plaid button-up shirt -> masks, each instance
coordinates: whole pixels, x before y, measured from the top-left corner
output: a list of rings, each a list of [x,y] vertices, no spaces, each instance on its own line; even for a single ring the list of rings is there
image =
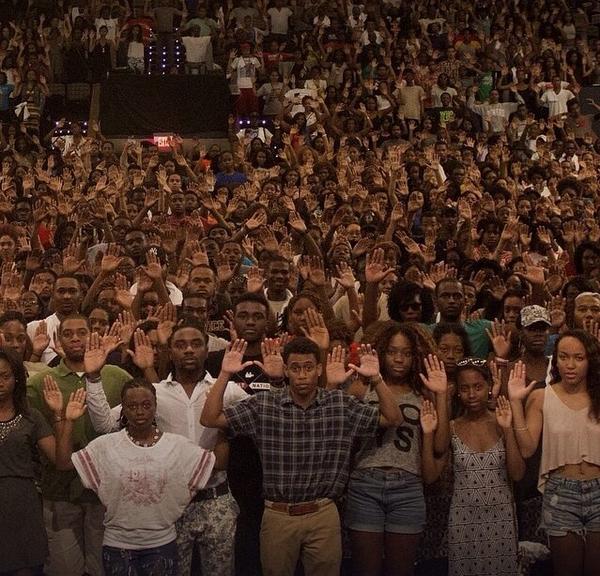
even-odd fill
[[[358,437],[375,435],[378,429],[379,410],[338,390],[328,391],[319,389],[313,403],[305,409],[294,403],[287,389],[280,393],[266,392],[256,394],[245,401],[229,407],[224,410],[232,435],[250,435],[255,441],[261,457],[263,472],[263,486],[265,498],[272,501],[294,503],[311,501],[320,498],[336,499],[341,495],[348,479],[350,454],[354,440]]]

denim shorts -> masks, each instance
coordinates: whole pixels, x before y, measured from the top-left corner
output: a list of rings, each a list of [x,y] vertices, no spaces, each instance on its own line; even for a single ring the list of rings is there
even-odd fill
[[[103,564],[105,576],[128,576],[133,573],[142,576],[177,576],[177,547],[175,541],[165,545],[153,548],[132,550],[128,549],[122,549],[103,545],[102,553],[103,557]]]
[[[350,476],[345,513],[345,524],[350,530],[380,533],[385,532],[405,534],[417,534],[423,531],[426,521],[426,509],[421,477],[400,469],[391,470],[374,468],[358,469]]]
[[[589,480],[581,480],[569,479],[558,476],[551,476],[546,483],[544,490],[541,527],[545,529],[549,536],[563,536],[570,532],[585,537],[586,532],[600,532],[600,478]]]

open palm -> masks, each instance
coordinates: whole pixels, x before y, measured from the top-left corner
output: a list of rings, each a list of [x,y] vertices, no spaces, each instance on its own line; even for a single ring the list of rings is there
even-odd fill
[[[65,411],[65,418],[70,421],[74,421],[80,418],[85,413],[86,409],[85,401],[86,395],[85,389],[81,388],[72,393],[71,392]]]
[[[522,401],[526,398],[533,388],[536,381],[532,381],[528,386],[526,383],[526,371],[525,364],[519,360],[514,366],[510,373],[507,386],[509,398],[512,401]]]
[[[420,374],[420,377],[424,385],[432,392],[438,394],[445,393],[448,387],[447,378],[444,365],[436,356],[430,354],[424,360],[427,376]]]

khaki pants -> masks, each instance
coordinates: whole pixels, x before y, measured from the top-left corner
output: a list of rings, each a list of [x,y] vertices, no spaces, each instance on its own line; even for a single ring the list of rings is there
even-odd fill
[[[72,504],[68,502],[57,502],[44,500],[44,521],[48,536],[49,556],[45,568],[47,576],[80,576],[85,573],[91,576],[102,576],[102,552],[104,508],[101,504]]]
[[[340,518],[334,502],[329,502],[316,512],[299,516],[293,516],[265,507],[260,536],[262,568],[264,576],[293,576],[299,556],[302,560],[305,574],[311,576],[339,576],[342,556]]]

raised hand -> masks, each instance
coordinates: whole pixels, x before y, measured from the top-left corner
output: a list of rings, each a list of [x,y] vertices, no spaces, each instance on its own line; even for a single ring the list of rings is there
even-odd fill
[[[247,292],[257,293],[263,290],[265,283],[265,279],[261,271],[258,267],[254,266],[248,269],[247,276]]]
[[[267,217],[263,209],[259,212],[246,221],[245,225],[247,230],[251,232],[267,224]]]
[[[224,355],[221,367],[221,372],[230,375],[230,376],[245,369],[254,363],[251,361],[242,362],[247,346],[247,342],[241,338],[228,345]]]
[[[346,262],[342,262],[336,266],[336,272],[337,276],[333,278],[337,283],[345,289],[348,290],[354,287],[356,282],[352,269]]]
[[[84,370],[86,374],[93,375],[99,375],[106,362],[108,351],[103,347],[101,339],[98,333],[93,332],[89,335],[84,356]]]
[[[384,280],[388,275],[394,272],[394,268],[388,266],[384,264],[384,253],[383,249],[379,248],[367,255],[365,270],[365,275],[367,283],[375,283],[377,284]]]
[[[122,336],[122,326],[117,322],[113,323],[108,332],[108,333],[100,338],[101,345],[105,351],[107,355],[114,351],[123,343]]]
[[[279,339],[273,339],[265,338],[261,344],[262,362],[256,360],[254,364],[260,367],[267,376],[272,379],[283,379],[284,375],[284,362],[281,353],[281,345]]]
[[[134,343],[134,350],[127,349],[127,353],[131,358],[135,365],[142,370],[151,369],[154,365],[154,350],[149,336],[140,329],[136,329],[133,335]]]
[[[64,402],[63,401],[63,394],[55,380],[50,376],[45,376],[43,382],[43,392],[44,400],[50,411],[56,414],[62,414]]]
[[[292,229],[301,234],[305,233],[307,230],[306,224],[298,212],[294,211],[289,212],[288,223]]]
[[[301,327],[302,330],[305,336],[317,344],[320,350],[325,351],[329,349],[329,333],[324,321],[323,317],[315,308],[308,308],[305,312],[307,323],[307,328]]]
[[[230,281],[233,277],[235,272],[235,268],[230,265],[226,257],[219,254],[216,259],[216,270],[217,278],[220,284],[223,285]]]
[[[50,337],[48,334],[46,321],[42,319],[38,324],[35,331],[34,336],[32,340],[32,350],[33,354],[40,357],[50,344]]]
[[[380,366],[378,356],[376,350],[369,344],[362,344],[359,351],[360,365],[348,364],[349,368],[355,372],[366,378],[372,378],[378,375],[380,371]]]
[[[354,372],[353,368],[346,369],[346,354],[344,348],[341,346],[335,346],[329,354],[327,358],[326,373],[327,381],[328,385],[337,387],[343,384]]]
[[[86,411],[85,398],[86,400],[86,391],[84,388],[80,388],[69,395],[69,400],[65,409],[65,419],[69,421],[73,422],[80,418]]]
[[[117,273],[115,277],[115,300],[123,309],[130,310],[132,306],[134,298],[132,294],[130,293],[127,278],[122,274]]]
[[[307,280],[311,282],[316,287],[320,287],[326,285],[326,277],[323,264],[323,260],[319,257],[315,256],[307,256],[303,258],[303,265],[307,273]]]
[[[108,244],[107,250],[102,259],[101,264],[101,271],[108,274],[109,273],[115,272],[123,260],[123,258],[119,257],[120,247],[115,244]]]
[[[490,371],[492,378],[492,385],[491,396],[494,401],[500,393],[502,385],[502,368],[493,360],[489,362]]]
[[[175,326],[177,322],[177,312],[175,306],[169,301],[161,310],[158,316],[157,336],[159,344],[163,346],[166,346]]]
[[[63,349],[59,339],[57,331],[55,329],[53,337],[53,341],[50,347],[59,357],[64,359],[65,357],[64,349]]]
[[[504,396],[498,396],[495,410],[496,420],[499,426],[503,429],[510,429],[512,424],[512,411],[509,400]]]
[[[556,330],[560,329],[566,321],[566,298],[559,296],[553,296],[550,302],[546,302],[546,307],[549,311],[550,316],[552,324],[552,327]]]
[[[67,248],[64,252],[63,261],[63,273],[68,274],[73,274],[80,270],[80,269],[85,263],[85,259],[79,259],[78,256],[80,252],[80,248],[79,245],[73,244]]]
[[[532,381],[528,386],[526,383],[526,369],[525,364],[521,361],[515,362],[515,364],[510,373],[508,381],[508,393],[510,401],[518,401],[522,402],[528,395],[535,385],[535,381]]]
[[[510,331],[506,325],[505,321],[503,319],[500,323],[496,318],[492,325],[491,331],[486,328],[486,332],[491,341],[496,357],[504,359],[508,359],[510,354],[511,346]]]
[[[162,276],[162,268],[159,260],[157,255],[149,251],[146,256],[147,265],[143,267],[143,270],[148,277],[154,281],[159,280]]]
[[[435,409],[434,404],[429,400],[423,400],[420,412],[420,421],[423,434],[433,434],[437,430],[438,424],[438,420],[437,413]]]
[[[447,378],[444,365],[435,355],[429,354],[424,360],[425,369],[428,375],[420,374],[420,377],[424,385],[432,392],[436,394],[442,394],[447,392],[448,386]]]

